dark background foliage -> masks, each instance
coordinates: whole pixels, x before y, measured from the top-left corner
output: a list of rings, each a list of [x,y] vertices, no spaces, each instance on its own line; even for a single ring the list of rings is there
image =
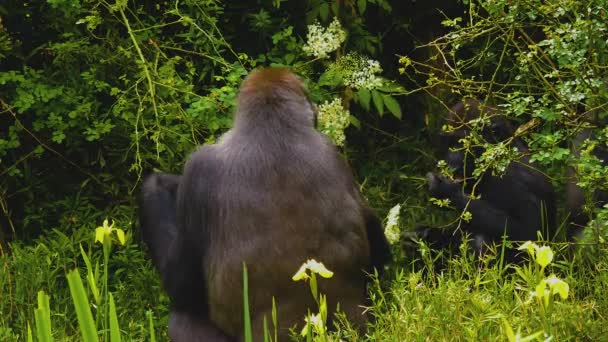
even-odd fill
[[[264,66],[288,65],[303,78],[317,104],[338,96],[351,114],[351,125],[346,129],[347,143],[341,150],[352,165],[366,197],[381,217],[396,203],[402,204],[401,221],[404,229],[411,229],[418,223],[436,225],[453,219],[455,212],[447,213],[429,205],[424,174],[436,168],[435,139],[443,124],[441,119],[451,105],[468,95],[500,107],[521,130],[517,133],[532,148],[529,157],[548,174],[557,190],[562,228],[568,223],[563,188],[571,172],[585,191],[587,214],[593,217],[590,244],[605,254],[607,208],[594,206],[593,193],[608,189],[608,170],[597,151],[607,150],[606,108],[606,46],[608,39],[608,3],[604,0],[527,1],[293,0],[178,0],[156,1],[100,0],[6,0],[0,2],[0,251],[0,340],[22,338],[28,322],[33,322],[32,299],[40,289],[53,293],[54,321],[60,321],[69,336],[77,336],[75,315],[66,313],[72,305],[64,274],[76,266],[84,270],[79,244],[91,259],[101,260],[101,253],[90,236],[106,217],[128,232],[128,244],[110,259],[111,287],[127,324],[120,326],[135,340],[148,336],[142,302],[161,326],[166,326],[167,302],[138,237],[136,200],[142,178],[154,170],[179,173],[187,156],[199,144],[212,143],[231,126],[238,85],[251,70]],[[370,93],[345,86],[328,75],[330,63],[351,52],[379,61],[387,85]],[[325,61],[303,53],[309,24],[328,25],[336,16],[348,34],[343,46]],[[602,308],[606,279],[593,277],[606,263],[592,258],[592,267],[581,271],[580,300],[596,295]],[[583,304],[570,309],[594,328],[603,324],[592,317]],[[575,322],[564,322],[565,332],[576,331],[579,337],[602,336],[599,328],[589,335]],[[480,162],[488,171],[522,156]],[[473,127],[471,147],[498,148],[477,138]],[[397,271],[400,284],[406,289],[412,281]],[[591,139],[584,143],[580,132],[586,132]],[[479,329],[490,337],[493,327]],[[412,294],[411,301],[427,299]],[[484,322],[476,316],[466,322]],[[463,271],[462,278],[476,277]],[[512,290],[504,295],[512,300]]]
[[[240,81],[247,72],[260,65],[281,64],[297,66],[301,58],[298,48],[306,34],[306,25],[315,21],[328,22],[336,12],[349,32],[347,47],[380,60],[387,78],[397,78],[397,55],[416,53],[417,44],[441,33],[441,13],[433,2],[370,1],[362,15],[354,3],[327,1],[165,1],[144,3],[93,1],[8,1],[0,4],[0,103],[2,107],[0,139],[2,224],[3,241],[15,238],[33,238],[48,227],[78,225],[89,206],[103,210],[122,205],[130,206],[142,175],[156,168],[164,171],[179,172],[184,159],[197,144],[211,142],[230,126],[235,94]],[[360,119],[390,135],[406,132],[411,135],[424,128],[418,107],[423,99],[402,101],[408,114],[402,122],[361,112]],[[357,151],[373,149],[385,139],[365,127],[353,133],[348,148]],[[273,35],[293,26],[292,34],[273,39]],[[438,8],[456,13],[460,10],[457,3]],[[304,72],[314,74],[314,68]]]

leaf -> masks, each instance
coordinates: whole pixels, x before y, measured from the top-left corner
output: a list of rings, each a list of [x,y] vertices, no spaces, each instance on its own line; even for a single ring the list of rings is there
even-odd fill
[[[30,325],[28,322],[27,327],[27,342],[33,342],[33,337]]]
[[[146,313],[146,316],[147,314],[149,320],[149,324],[150,342],[156,342],[156,338],[153,320],[153,316],[151,311],[149,309]]]
[[[380,78],[382,79],[382,85],[379,87],[377,89],[383,92],[390,93],[400,92],[404,92],[405,90],[401,85],[396,82],[392,80],[388,80],[384,78]]]
[[[516,336],[511,326],[505,317],[501,317],[503,322],[503,326],[505,330],[505,333],[509,342],[516,342],[517,340]]]
[[[100,297],[100,293],[98,288],[96,284],[96,279],[93,273],[93,269],[90,260],[82,247],[81,243],[79,246],[80,248],[81,254],[85,263],[87,271],[87,282],[92,293],[96,304],[100,305],[101,300]]]
[[[329,9],[330,11],[329,5],[328,3],[324,3],[319,6],[319,15],[322,21],[327,21],[329,14]]]
[[[284,58],[285,58],[285,64],[289,65],[292,64],[292,63],[295,59],[295,55],[293,54],[288,54],[290,53],[286,54]]]
[[[367,1],[368,0],[358,0],[357,3],[360,16],[361,15],[363,15],[366,9]]]
[[[349,116],[350,124],[354,126],[358,129],[362,128],[361,127],[361,124],[359,120],[359,119],[352,115]]]
[[[371,110],[370,109],[371,93],[367,88],[361,88],[357,93],[358,101],[363,108],[367,111]]]
[[[329,86],[333,87],[338,86],[342,84],[342,77],[338,72],[330,71],[329,70],[325,72],[319,77],[318,83],[318,86]]]
[[[248,279],[247,268],[245,262],[243,262],[243,306],[244,330],[243,337],[245,342],[252,342],[252,334],[251,319],[249,310],[248,295]]]
[[[41,342],[50,342],[54,340],[52,339],[51,326],[49,296],[43,291],[38,291],[38,308],[34,309],[35,317],[36,328],[37,340]]]
[[[382,95],[381,93],[375,90],[372,91],[372,96],[373,102],[379,115],[382,116],[384,112],[384,104],[383,100]]]
[[[332,12],[336,17],[339,13],[339,2],[337,1],[333,1],[331,6]]]
[[[393,97],[389,95],[385,94],[383,96],[384,103],[389,111],[397,118],[400,119],[402,118],[402,114],[400,106],[397,100]]]
[[[98,342],[98,335],[94,320],[90,310],[89,304],[84,287],[81,280],[78,270],[70,271],[67,276],[70,292],[72,297],[76,312],[80,330],[82,335],[82,341],[87,342]]]
[[[109,304],[110,326],[110,341],[113,342],[121,342],[120,330],[117,317],[115,304],[112,293],[109,293]]]

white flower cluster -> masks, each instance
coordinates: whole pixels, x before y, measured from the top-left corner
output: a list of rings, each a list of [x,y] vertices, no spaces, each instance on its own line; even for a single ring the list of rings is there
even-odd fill
[[[327,29],[318,24],[308,25],[307,42],[303,49],[306,54],[320,58],[327,58],[330,53],[338,49],[345,40],[346,38],[346,34],[337,18],[334,19]]]
[[[391,208],[387,217],[387,221],[385,227],[385,235],[390,244],[394,244],[398,242],[401,234],[399,227],[399,217],[401,206],[398,204]]]
[[[331,102],[326,101],[318,107],[318,122],[319,130],[326,135],[338,146],[343,146],[345,141],[344,129],[350,124],[350,112],[342,106],[341,99],[339,98],[334,98]]]
[[[382,79],[377,75],[383,71],[379,62],[359,55],[355,53],[350,53],[341,57],[333,64],[328,68],[333,72],[341,75],[344,85],[356,89],[365,88],[371,90],[382,86]]]
[[[361,88],[374,89],[382,86],[382,80],[376,75],[383,71],[378,61],[370,59],[367,59],[360,57],[361,61],[360,64],[360,68],[353,70],[352,74],[348,75],[350,77],[344,77],[344,82],[347,86],[358,89]]]

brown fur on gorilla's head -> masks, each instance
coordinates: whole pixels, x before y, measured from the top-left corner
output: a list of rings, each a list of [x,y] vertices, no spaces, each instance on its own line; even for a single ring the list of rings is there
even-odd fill
[[[267,97],[271,98],[278,97],[284,98],[287,93],[291,96],[296,95],[302,97],[308,97],[302,82],[290,69],[283,67],[270,67],[255,71],[245,78],[240,88],[239,102],[252,97]]]
[[[302,81],[291,71],[287,68],[279,67],[272,67],[258,70],[251,73],[242,83],[238,98],[238,109],[236,115],[236,125],[255,126],[264,125],[266,129],[270,126],[279,127],[283,130],[287,128],[309,129],[314,126],[315,118],[315,112],[314,105],[310,102],[307,91]]]

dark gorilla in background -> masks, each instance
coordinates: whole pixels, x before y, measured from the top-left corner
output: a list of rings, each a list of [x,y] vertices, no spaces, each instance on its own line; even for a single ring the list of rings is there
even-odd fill
[[[311,258],[324,263],[334,274],[332,279],[319,279],[319,291],[327,295],[330,317],[338,305],[352,322],[362,327],[365,319],[361,305],[366,303],[366,271],[381,270],[390,259],[390,251],[379,220],[363,201],[347,164],[328,140],[314,129],[315,113],[302,84],[294,74],[284,68],[270,68],[252,73],[241,86],[234,126],[216,145],[202,146],[187,160],[182,177],[164,174],[153,174],[147,178],[142,189],[141,214],[142,232],[172,303],[169,333],[173,341],[225,341],[243,338],[243,303],[242,286],[243,262],[248,266],[249,299],[254,341],[263,340],[262,324],[264,316],[271,320],[272,298],[276,298],[280,339],[285,339],[291,326],[302,321],[308,309],[315,310],[316,305],[306,284],[293,282],[291,278],[303,262]]]
[[[587,201],[582,189],[576,184],[578,180],[575,170],[571,168],[568,171],[569,178],[566,187],[566,203],[569,213],[569,220],[568,235],[569,241],[581,236],[582,231],[586,226],[592,217],[589,212],[586,212],[585,207]],[[578,133],[573,140],[571,152],[579,156],[581,146],[585,140],[594,138],[594,129],[587,128]],[[608,191],[597,189],[591,196],[590,201],[592,206],[600,207],[608,203]],[[605,145],[598,145],[593,149],[592,154],[600,160],[604,166],[608,164],[608,150]]]
[[[494,176],[489,172],[483,174],[475,192],[481,198],[471,200],[469,196],[473,184],[472,173],[475,167],[473,156],[466,156],[464,151],[456,149],[463,145],[458,141],[469,133],[467,122],[481,117],[482,114],[490,118],[490,123],[481,132],[485,140],[491,143],[498,143],[514,136],[514,130],[510,122],[497,109],[473,99],[467,99],[455,105],[447,116],[445,122],[456,128],[453,132],[441,134],[441,154],[457,179],[467,178],[466,187],[458,181],[451,180],[433,172],[427,175],[430,193],[434,197],[441,199],[449,199],[452,206],[461,211],[467,209],[472,215],[470,222],[462,222],[461,230],[455,231],[456,227],[445,229],[419,227],[412,233],[406,234],[406,238],[419,238],[435,249],[450,248],[455,251],[466,233],[471,240],[476,251],[481,252],[486,244],[502,241],[502,237],[505,233],[511,241],[537,240],[537,232],[541,230],[543,238],[548,239],[553,237],[556,228],[555,217],[556,213],[555,194],[550,180],[533,166],[526,155],[528,148],[521,139],[514,137],[510,144],[524,154],[523,158],[517,162],[510,163],[502,177]],[[478,158],[483,151],[479,149],[472,151]],[[512,259],[513,253],[507,253],[507,258]]]

